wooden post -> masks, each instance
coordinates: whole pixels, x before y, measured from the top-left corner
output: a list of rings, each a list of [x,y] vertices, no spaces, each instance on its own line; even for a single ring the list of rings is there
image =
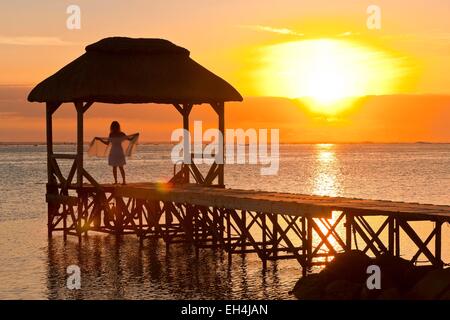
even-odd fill
[[[192,109],[193,105],[187,103],[182,105],[178,104],[173,104],[178,111],[183,117],[183,130],[184,128],[183,139],[184,158],[183,160],[185,164],[185,177],[186,181],[185,182],[189,183],[189,167],[191,160],[190,140],[189,123],[189,116]]]
[[[186,164],[185,169],[186,170],[185,175],[186,183],[189,183],[190,178],[189,169],[190,164],[191,166],[191,161],[193,161],[191,154],[191,144],[190,137],[189,120],[189,116],[192,109],[193,104],[184,104],[183,107],[183,113],[182,111],[183,120],[184,138],[183,136],[184,147],[183,145],[184,153],[184,163]]]
[[[245,231],[247,228],[247,220],[246,222],[247,211],[245,210],[241,210],[241,216],[242,228],[240,233],[242,234],[240,236],[241,240],[242,250],[245,251],[247,247],[246,245],[247,241],[247,237],[246,236]]]
[[[308,246],[307,237],[307,219],[304,215],[302,218],[301,216],[301,226],[302,254],[304,261],[306,258],[308,253],[307,250]],[[304,276],[306,276],[306,270],[303,266],[302,268],[302,271]]]
[[[46,188],[46,194],[53,193],[55,190],[55,179],[53,173],[52,165],[53,145],[52,122],[52,110],[51,106],[48,102],[46,105],[46,129],[47,151],[47,168],[48,180]],[[48,216],[48,220],[47,224],[48,230],[48,236],[51,237],[53,229],[53,215],[54,205],[50,203],[47,204],[48,210],[47,214]]]
[[[225,209],[224,212],[225,216],[226,214],[227,233],[227,248],[228,258],[228,262],[231,266],[232,258],[232,245],[231,226],[231,215],[229,210]]]
[[[52,116],[53,112],[51,104],[47,103],[46,106],[46,126],[47,158],[47,166],[48,180],[48,184],[54,184],[55,180],[53,173],[52,165],[51,164],[53,152],[53,139],[52,120]]]
[[[220,133],[219,140],[218,145],[219,143],[219,151],[216,157],[216,162],[218,163],[217,170],[218,186],[224,187],[224,176],[225,154],[225,123],[224,106],[224,102],[220,102],[216,103],[211,103],[211,105],[217,114],[218,116],[218,129]]]
[[[219,173],[218,174],[218,185],[222,187],[224,187],[224,176],[225,154],[225,127],[224,102],[221,102],[217,104],[218,121],[218,128],[220,133],[219,142],[219,157],[220,157],[219,161],[221,161],[218,166]]]
[[[395,251],[395,217],[391,216],[389,217],[388,234],[388,250],[389,254],[394,255]]]
[[[307,239],[307,254],[305,266],[306,267],[302,266],[302,268],[306,268],[305,269],[304,273],[307,274],[310,269],[312,265],[313,255],[312,257],[313,243],[313,218],[309,216],[308,216],[306,220],[307,224],[307,233],[306,231]]]
[[[53,152],[53,135],[52,116],[54,112],[58,109],[61,103],[54,103],[46,102],[46,126],[47,158],[47,162],[48,184],[55,184],[56,182],[55,178],[53,174],[52,160]]]
[[[187,110],[187,105],[184,105],[183,110],[182,117],[183,115],[183,124],[184,134],[183,139],[184,145],[183,150],[184,148],[184,162],[188,164],[190,163],[191,159],[189,132],[189,118],[190,110]]]
[[[395,246],[394,244],[395,250],[395,252],[394,253],[396,257],[400,257],[400,233],[401,233],[399,221],[400,219],[401,218],[397,217],[393,220],[395,221],[394,228],[395,239],[394,240]]]
[[[52,164],[53,159],[53,135],[52,116],[53,114],[61,104],[59,103],[52,103],[46,102],[46,132],[47,154],[47,170],[48,180],[46,188],[46,194],[58,194],[58,189],[56,184],[56,180],[54,176],[54,172]],[[56,205],[49,202],[47,206],[48,222],[47,221],[48,229],[48,235],[50,238],[53,230],[53,222],[54,212],[58,210],[58,206],[54,206]]]
[[[264,212],[261,213],[262,225],[262,250],[263,254],[261,258],[262,258],[263,265],[263,269],[266,269],[267,265],[267,256],[268,258],[267,249],[267,231],[268,233],[266,218],[266,213]]]
[[[347,251],[351,251],[352,247],[352,233],[353,215],[347,211],[346,216],[345,226],[346,230],[346,249]]]
[[[200,225],[200,221],[201,219],[200,214],[201,214],[199,209],[196,205],[191,207],[193,218],[192,216],[193,224],[193,232],[194,230],[193,238],[195,250],[195,255],[197,259],[199,256],[199,247],[201,243]],[[202,230],[202,233],[206,232],[206,230]]]
[[[75,102],[75,105],[77,113],[77,187],[81,187],[83,183],[83,129],[84,131],[83,124],[83,103],[81,102]]]
[[[278,215],[276,214],[272,214],[272,231],[273,237],[272,242],[273,240],[272,246],[273,254],[274,258],[277,258],[278,254],[278,236],[277,229],[278,219]]]
[[[437,262],[439,268],[443,266],[442,255],[442,222],[440,221],[436,221],[435,224],[435,231],[436,229],[435,238],[435,258]]]

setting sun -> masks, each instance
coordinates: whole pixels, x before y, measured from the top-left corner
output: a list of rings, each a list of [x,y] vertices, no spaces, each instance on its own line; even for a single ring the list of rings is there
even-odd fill
[[[263,67],[258,73],[260,88],[264,94],[272,96],[282,96],[292,98],[304,98],[308,103],[312,111],[327,114],[334,114],[345,108],[349,99],[366,95],[373,95],[390,93],[397,86],[400,79],[406,72],[404,62],[383,51],[360,45],[349,41],[325,39],[319,39],[284,43],[270,46],[264,48],[262,57]]]

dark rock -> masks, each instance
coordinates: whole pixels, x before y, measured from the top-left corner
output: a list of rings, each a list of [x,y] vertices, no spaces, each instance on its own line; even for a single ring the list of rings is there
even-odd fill
[[[450,269],[441,270],[429,272],[422,267],[417,267],[407,260],[387,254],[372,259],[362,252],[356,250],[335,255],[335,259],[328,264],[320,273],[301,278],[296,284],[292,292],[297,298],[311,300],[321,299],[344,300],[354,299],[373,300],[377,299],[386,300],[411,299],[450,299]],[[381,288],[370,290],[367,286],[368,275],[367,268],[371,265],[377,265],[381,272]]]
[[[326,274],[330,280],[346,280],[351,282],[360,283],[366,282],[367,276],[366,270],[369,265],[373,264],[372,259],[362,252],[357,250],[353,250],[348,252],[337,254],[333,261],[332,261],[322,270],[321,274]]]
[[[378,296],[377,299],[380,300],[399,300],[403,299],[403,297],[399,289],[395,288],[388,288],[390,289],[381,290],[381,292]]]
[[[410,291],[407,296],[408,299],[425,300],[435,300],[440,299],[444,297],[448,297],[448,293],[450,290],[450,268],[445,268],[447,269],[442,269],[431,271],[418,282]]]
[[[312,274],[307,276],[300,278],[295,285],[292,291],[295,297],[299,299],[306,300],[317,300],[322,298],[324,289],[327,285],[329,281],[328,277],[326,275],[316,274]]]
[[[378,298],[382,292],[382,290],[376,289],[371,289],[373,290],[368,289],[366,284],[365,283],[362,285],[362,289],[360,295],[360,300],[374,300],[378,299]]]
[[[388,254],[383,254],[373,260],[372,264],[380,267],[381,275],[381,289],[397,288],[402,291],[410,289],[423,275],[410,261]]]
[[[442,300],[450,301],[450,289],[448,290],[442,295],[441,295],[439,299]]]
[[[402,291],[407,291],[414,287],[419,281],[431,271],[433,270],[432,268],[428,267],[420,267],[414,266],[414,268],[405,270],[405,272],[403,276],[403,286],[401,287]]]
[[[326,286],[324,293],[323,299],[330,300],[352,300],[359,299],[362,286],[357,283],[345,280],[335,280]]]

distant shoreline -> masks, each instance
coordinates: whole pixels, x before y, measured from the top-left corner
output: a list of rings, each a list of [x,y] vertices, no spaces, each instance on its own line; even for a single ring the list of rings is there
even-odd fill
[[[407,142],[381,142],[364,141],[360,142],[281,142],[280,145],[307,145],[326,144],[345,145],[352,144],[350,145],[363,144],[411,144],[409,145],[416,144],[426,144],[441,145],[450,144],[450,142],[429,142],[425,141]],[[5,141],[7,142],[0,142],[0,146],[28,145],[34,145],[38,146],[47,144],[44,142],[11,142]],[[158,145],[171,144],[175,144],[178,142],[162,141],[148,141],[146,142],[141,142],[138,144],[145,145]],[[76,145],[76,142],[54,142],[53,145]],[[84,144],[88,144],[91,142],[85,141]]]

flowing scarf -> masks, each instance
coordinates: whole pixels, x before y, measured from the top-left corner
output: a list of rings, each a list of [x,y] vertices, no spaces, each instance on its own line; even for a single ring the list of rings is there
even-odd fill
[[[111,149],[110,139],[106,137],[95,137],[91,142],[88,149],[87,154],[92,157],[108,157]],[[135,151],[137,146],[139,137],[139,132],[134,134],[125,136],[121,144],[124,152],[125,156],[131,157]]]

